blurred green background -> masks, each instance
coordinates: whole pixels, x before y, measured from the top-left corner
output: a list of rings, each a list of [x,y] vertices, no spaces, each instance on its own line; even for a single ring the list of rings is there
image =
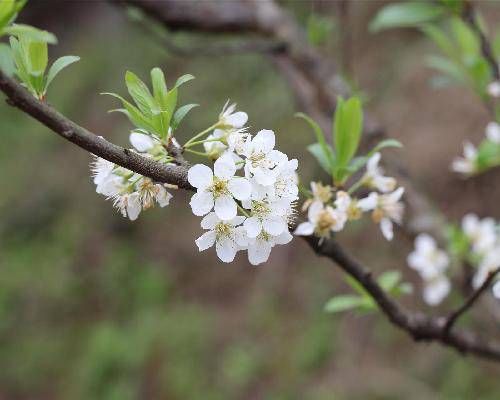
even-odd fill
[[[335,399],[500,399],[499,366],[459,355],[438,345],[416,344],[379,315],[325,314],[322,306],[332,295],[350,292],[336,266],[313,255],[300,239],[274,250],[268,263],[255,269],[241,256],[231,265],[219,263],[213,251],[199,254],[193,241],[200,234],[199,221],[187,208],[188,194],[177,192],[169,208],[146,211],[135,224],[121,217],[103,197],[96,195],[87,170],[91,157],[1,101],[0,116],[0,399],[92,399],[115,400],[142,399]],[[160,66],[171,83],[180,75],[189,72],[198,78],[181,89],[181,103],[201,103],[181,127],[181,139],[211,124],[228,97],[249,114],[251,129],[274,129],[279,147],[299,160],[303,179],[321,174],[304,148],[313,139],[305,124],[292,117],[297,108],[290,88],[265,57],[257,55],[201,57],[176,57],[166,52],[140,26],[130,21],[123,9],[100,1],[31,1],[20,20],[55,32],[61,44],[51,48],[51,57],[73,53],[83,59],[59,76],[49,93],[49,101],[70,118],[119,145],[126,145],[130,126],[122,116],[106,113],[117,105],[99,92],[112,91],[124,94],[123,75],[128,68],[146,79],[152,66]],[[413,30],[368,35],[366,24],[383,1],[351,1],[350,26],[350,73],[371,98],[369,107],[406,149],[394,154],[413,173],[423,190],[427,190],[450,218],[458,218],[466,211],[498,217],[498,172],[465,184],[447,172],[451,158],[460,152],[463,138],[479,140],[488,117],[476,98],[465,88],[432,89],[428,84],[432,73],[423,66],[422,57],[434,48]],[[420,285],[403,261],[412,244],[402,239],[388,245],[370,223],[352,225],[339,239],[378,272],[390,269],[402,269],[406,279]],[[285,4],[307,26],[312,14],[326,16],[333,24],[324,49],[340,58],[335,2],[290,1]],[[468,321],[498,336],[499,327],[487,313],[480,310]],[[484,3],[490,24],[500,21],[500,9]],[[403,300],[410,307],[424,307],[417,295]],[[193,40],[182,35],[176,39]]]

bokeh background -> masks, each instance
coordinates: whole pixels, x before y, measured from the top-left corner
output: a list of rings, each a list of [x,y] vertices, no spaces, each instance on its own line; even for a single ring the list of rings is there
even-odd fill
[[[193,240],[200,234],[199,219],[190,213],[187,193],[177,192],[169,208],[147,211],[134,223],[123,218],[97,193],[89,177],[90,155],[66,142],[26,116],[0,102],[0,399],[92,399],[115,400],[142,399],[407,399],[500,399],[499,365],[464,357],[434,344],[415,344],[380,315],[326,314],[322,306],[332,295],[350,292],[340,271],[332,264],[315,256],[301,239],[274,250],[268,263],[255,269],[241,256],[231,265],[219,263],[213,251],[199,254]],[[146,79],[154,65],[163,68],[170,83],[186,72],[198,78],[181,89],[181,102],[201,104],[182,125],[180,139],[211,124],[228,97],[249,114],[252,129],[272,128],[276,133],[279,147],[300,161],[300,173],[305,179],[322,174],[304,147],[313,140],[306,125],[292,116],[298,109],[287,83],[263,55],[177,57],[167,52],[139,25],[131,21],[124,9],[103,1],[43,1],[30,1],[20,20],[55,32],[61,44],[51,48],[51,57],[69,54],[81,55],[82,60],[60,75],[49,92],[49,101],[70,118],[115,143],[126,146],[130,125],[122,116],[106,113],[117,104],[98,93],[109,91],[125,94],[123,75],[128,68]],[[339,44],[340,29],[335,2],[284,1],[286,5],[306,26],[312,14],[328,18],[333,23],[324,50],[343,60],[357,86],[367,94],[369,108],[393,136],[405,144],[403,151],[391,151],[453,222],[469,211],[500,218],[498,171],[466,183],[449,173],[450,160],[460,152],[463,139],[479,142],[489,117],[479,101],[466,87],[450,87],[437,90],[430,84],[433,73],[424,66],[423,57],[436,49],[414,30],[400,30],[372,35],[366,26],[383,1],[350,1],[348,46]],[[418,296],[419,282],[404,262],[412,244],[401,236],[389,245],[369,221],[351,225],[338,239],[377,272],[398,268],[415,287],[416,295],[402,299],[408,307],[425,307]],[[464,322],[498,337],[500,330],[488,310],[479,308]],[[491,27],[500,22],[500,8],[492,2],[479,2]],[[458,294],[449,298],[443,309],[459,302]]]

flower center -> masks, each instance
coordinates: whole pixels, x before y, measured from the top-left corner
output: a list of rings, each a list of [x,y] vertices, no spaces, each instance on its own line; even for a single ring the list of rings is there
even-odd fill
[[[328,236],[330,232],[331,227],[337,222],[336,218],[329,212],[326,209],[319,214],[319,217],[316,226],[316,231],[317,235],[322,236]]]
[[[222,222],[221,222],[217,224],[215,228],[216,236],[217,238],[226,237],[230,236],[232,228],[233,227],[229,224]]]
[[[216,198],[229,193],[227,186],[227,181],[214,177],[214,180],[210,189],[214,196]]]

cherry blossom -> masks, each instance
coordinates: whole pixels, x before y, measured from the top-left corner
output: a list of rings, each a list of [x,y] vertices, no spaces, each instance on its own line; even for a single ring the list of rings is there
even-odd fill
[[[458,157],[454,159],[452,163],[451,168],[454,172],[460,173],[465,175],[469,175],[474,174],[477,170],[477,150],[473,144],[469,142],[464,142],[464,157]]]
[[[315,235],[321,238],[329,237],[332,232],[337,232],[343,229],[348,217],[345,212],[334,208],[330,206],[325,206],[321,201],[314,201],[308,209],[308,221],[299,224],[294,233],[297,235],[306,236]]]
[[[391,177],[387,177],[383,175],[384,171],[379,165],[381,154],[377,152],[371,156],[367,163],[366,172],[362,180],[365,185],[371,188],[376,189],[382,193],[386,193],[392,191],[396,188],[397,183],[395,179]]]
[[[380,224],[381,231],[385,238],[389,241],[393,239],[393,222],[401,225],[404,209],[404,205],[400,200],[404,192],[404,188],[400,187],[391,193],[380,195],[374,192],[370,194],[376,201],[376,206],[372,214],[372,217],[375,223]]]

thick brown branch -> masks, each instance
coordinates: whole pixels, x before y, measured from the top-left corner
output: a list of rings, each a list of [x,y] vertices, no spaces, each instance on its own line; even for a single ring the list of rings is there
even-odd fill
[[[127,168],[157,181],[176,185],[182,188],[190,188],[187,178],[187,172],[185,168],[179,166],[162,164],[146,158],[132,151],[115,145],[107,141],[102,137],[90,132],[67,118],[48,105],[37,100],[23,87],[0,71],[0,90],[6,94],[8,103],[18,108],[31,116],[65,139],[71,142],[95,155]]]
[[[449,315],[447,319],[446,323],[444,327],[444,334],[447,335],[451,330],[460,317],[466,313],[475,303],[488,288],[497,275],[500,271],[500,268],[499,268],[489,273],[487,278],[480,287],[475,290],[466,300],[463,304]]]

